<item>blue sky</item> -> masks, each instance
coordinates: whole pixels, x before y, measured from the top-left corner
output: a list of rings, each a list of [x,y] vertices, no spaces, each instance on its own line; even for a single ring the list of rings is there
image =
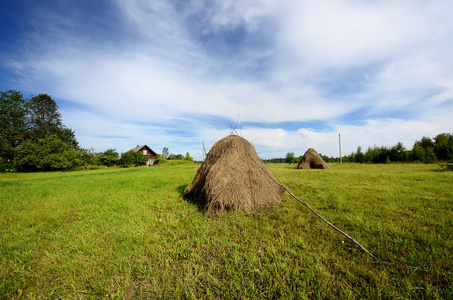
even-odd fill
[[[306,0],[216,1],[113,0],[109,1],[30,0],[4,1],[0,2],[0,90],[18,89],[27,97],[43,93],[51,95],[59,105],[64,124],[73,129],[81,146],[99,152],[113,147],[122,153],[138,145],[146,144],[160,154],[164,146],[177,155],[188,152],[196,159],[202,159],[202,140],[208,148],[231,131],[230,123],[234,125],[239,118],[237,131],[252,143],[262,158],[284,157],[288,151],[300,156],[310,147],[328,156],[338,156],[338,134],[341,134],[342,154],[349,154],[360,146],[365,149],[374,145],[391,147],[401,140],[407,149],[423,136],[433,137],[440,133],[453,131],[453,2],[449,0],[428,1],[414,0],[361,1],[357,0],[323,1]]]

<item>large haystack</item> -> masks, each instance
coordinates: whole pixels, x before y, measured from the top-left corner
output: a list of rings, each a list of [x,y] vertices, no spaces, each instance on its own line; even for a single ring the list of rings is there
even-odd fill
[[[330,169],[321,157],[313,148],[309,148],[305,153],[301,160],[300,161],[297,167],[297,169]]]
[[[284,189],[275,183],[269,176],[271,176],[269,171],[260,160],[254,148],[248,141],[241,137],[234,135],[230,135],[215,143],[209,152],[205,160],[199,169],[192,183],[184,190],[184,197],[189,198],[202,205],[204,209],[216,211],[226,209],[232,209],[244,211],[249,211],[256,210],[276,204],[280,203]]]

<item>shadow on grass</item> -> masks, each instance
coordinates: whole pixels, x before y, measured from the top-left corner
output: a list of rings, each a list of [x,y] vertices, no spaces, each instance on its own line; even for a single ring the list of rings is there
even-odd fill
[[[440,168],[441,169],[437,169],[436,171],[441,172],[449,171],[453,171],[453,163],[438,163],[438,164]]]
[[[185,189],[189,186],[186,184],[183,185],[179,185],[176,189],[176,190],[180,195],[180,197],[183,197]]]
[[[197,202],[193,196],[191,195],[184,195],[184,193],[185,189],[189,186],[186,184],[184,185],[182,185],[178,186],[176,190],[177,190],[180,195],[180,199],[181,198],[188,203],[189,203],[197,207],[197,209],[201,212],[205,212],[204,207],[201,203]]]

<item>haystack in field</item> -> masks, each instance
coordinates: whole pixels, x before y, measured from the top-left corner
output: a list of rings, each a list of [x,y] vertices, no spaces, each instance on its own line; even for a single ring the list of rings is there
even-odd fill
[[[309,148],[305,153],[301,160],[300,161],[297,167],[297,169],[329,169],[329,168],[318,153],[312,148]]]
[[[203,206],[205,210],[209,210],[214,211],[226,209],[233,209],[243,211],[251,211],[277,204],[281,202],[282,196],[285,190],[274,182],[269,171],[264,165],[258,156],[254,148],[248,141],[241,137],[235,135],[231,135],[222,139],[215,143],[209,152],[205,160],[197,172],[192,183],[184,190],[184,197],[192,199]]]

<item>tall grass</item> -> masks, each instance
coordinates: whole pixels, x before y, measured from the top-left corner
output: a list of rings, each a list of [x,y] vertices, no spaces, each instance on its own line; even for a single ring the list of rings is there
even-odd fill
[[[371,165],[347,164],[332,164],[330,170],[295,170],[293,165],[268,165],[284,184],[326,218],[355,238],[381,260],[377,262],[352,245],[297,202],[288,197],[280,207],[258,213],[248,214],[234,212],[215,216],[202,213],[195,205],[180,198],[182,191],[192,180],[199,165],[188,164],[178,166],[23,174],[16,173],[0,174],[0,298],[11,298],[165,298],[295,298],[300,299],[323,298],[394,298],[453,298],[453,292],[453,226],[453,172],[438,172],[436,165],[410,164]]]

